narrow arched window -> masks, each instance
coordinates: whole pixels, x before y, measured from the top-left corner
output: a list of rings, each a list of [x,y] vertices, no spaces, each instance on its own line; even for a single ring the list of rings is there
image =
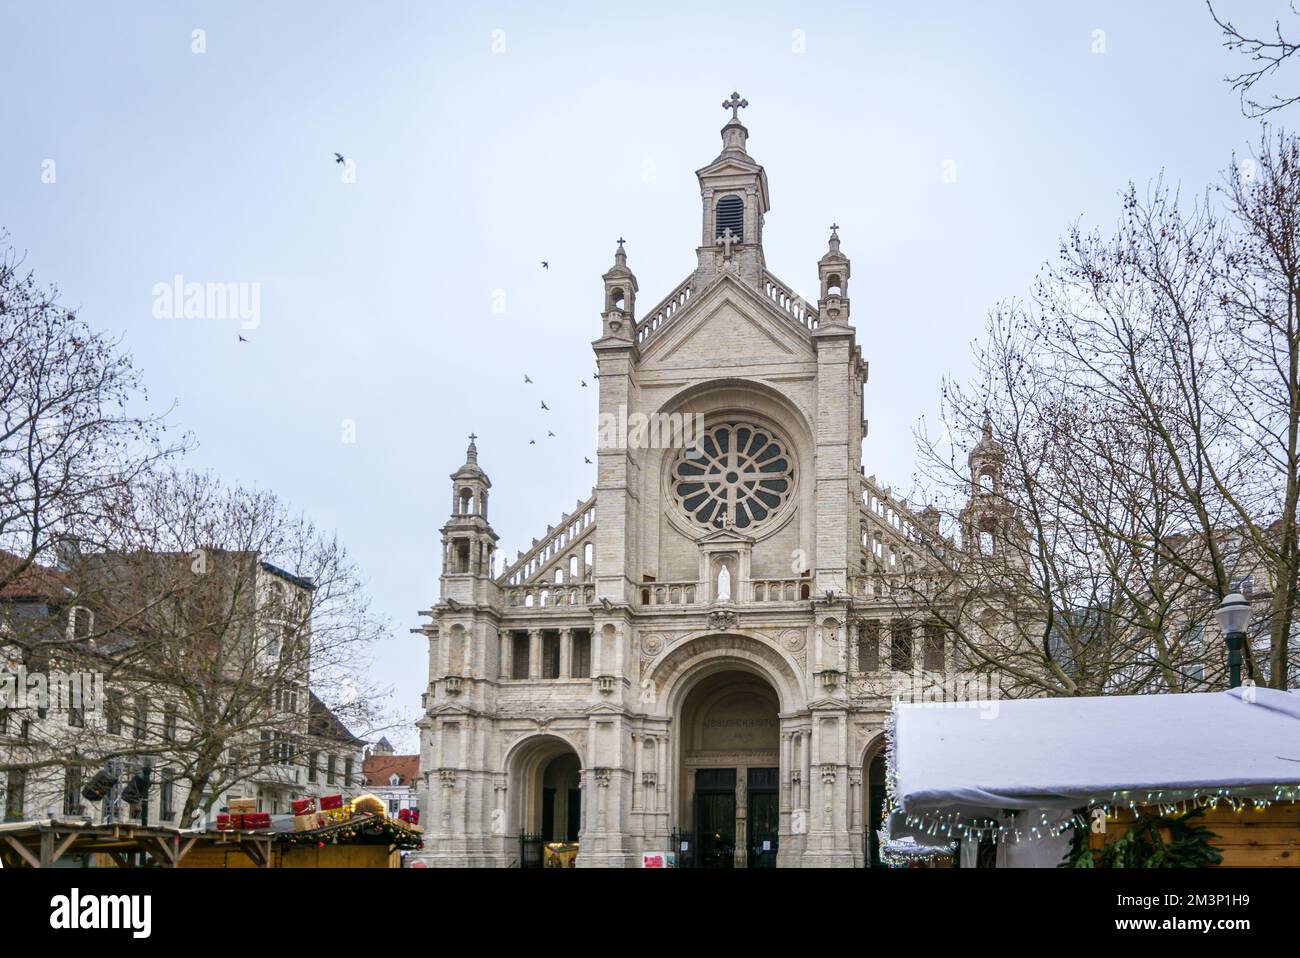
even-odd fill
[[[738,241],[743,241],[744,210],[742,197],[732,194],[719,199],[716,206],[715,219],[715,238],[721,238],[728,227],[733,235]]]

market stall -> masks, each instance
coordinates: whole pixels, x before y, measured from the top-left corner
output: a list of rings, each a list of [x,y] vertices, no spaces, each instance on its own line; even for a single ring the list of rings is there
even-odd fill
[[[909,836],[925,846],[960,840],[962,865],[1051,867],[1068,860],[1077,865],[1300,865],[1300,693],[1250,687],[1214,693],[1006,700],[973,707],[897,705],[890,734],[888,831],[892,841]]]

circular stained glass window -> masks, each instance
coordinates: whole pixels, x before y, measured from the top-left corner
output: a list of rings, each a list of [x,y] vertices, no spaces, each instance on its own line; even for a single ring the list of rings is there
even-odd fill
[[[707,430],[695,450],[688,449],[674,465],[671,474],[672,492],[679,507],[696,523],[704,527],[751,529],[777,514],[792,493],[794,485],[793,461],[784,444],[771,430],[748,423],[727,423]]]

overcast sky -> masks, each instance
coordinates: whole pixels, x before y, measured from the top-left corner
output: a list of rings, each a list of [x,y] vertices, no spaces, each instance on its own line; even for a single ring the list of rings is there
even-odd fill
[[[912,484],[916,420],[936,413],[941,377],[964,374],[987,310],[1000,299],[1023,295],[1069,223],[1113,224],[1122,187],[1158,176],[1200,190],[1258,135],[1222,77],[1239,65],[1198,2],[1022,3],[248,3],[0,1],[0,227],[90,325],[124,335],[157,400],[177,403],[175,419],[201,442],[191,462],[239,483],[268,487],[341,535],[362,567],[394,635],[380,650],[376,674],[413,718],[427,673],[424,640],[407,632],[438,597],[439,532],[471,429],[494,486],[490,518],[511,558],[593,488],[596,400],[590,342],[598,336],[602,275],[622,234],[644,314],[694,268],[700,218],[695,170],[716,157],[731,90],[748,99],[749,153],[768,169],[772,208],[764,224],[767,266],[790,286],[816,299],[816,264],[834,220],[853,264],[852,317],[868,362],[866,471],[904,491]],[[153,288],[180,275],[185,281],[258,284],[261,321],[156,318]],[[335,150],[355,161],[355,182],[346,183]],[[1258,3],[1243,23],[1269,25]],[[414,734],[389,737],[413,751]]]

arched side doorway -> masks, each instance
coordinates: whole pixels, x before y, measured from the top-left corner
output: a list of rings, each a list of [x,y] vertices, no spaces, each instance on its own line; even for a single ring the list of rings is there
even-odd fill
[[[779,846],[780,818],[780,728],[778,692],[768,681],[751,671],[730,668],[705,674],[683,697],[677,718],[678,740],[678,798],[677,819],[681,836],[688,844],[681,861],[700,867],[774,867]]]
[[[510,811],[506,832],[507,836],[527,836],[526,841],[539,849],[542,844],[554,842],[580,842],[583,821],[581,761],[573,745],[555,735],[539,735],[525,740],[516,747],[507,762]],[[520,849],[524,858],[531,858],[530,848]]]
[[[863,764],[863,774],[864,786],[862,790],[864,806],[862,820],[864,824],[864,866],[871,868],[885,868],[881,860],[879,833],[884,824],[887,780],[886,773],[884,736],[879,736],[867,749]]]

